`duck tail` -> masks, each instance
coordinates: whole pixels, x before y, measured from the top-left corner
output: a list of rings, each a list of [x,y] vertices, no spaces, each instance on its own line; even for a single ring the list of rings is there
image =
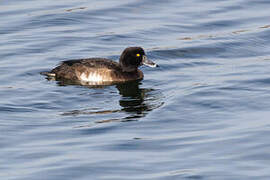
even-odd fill
[[[44,75],[50,77],[55,77],[57,75],[55,73],[44,71],[46,72],[40,72],[41,75]]]

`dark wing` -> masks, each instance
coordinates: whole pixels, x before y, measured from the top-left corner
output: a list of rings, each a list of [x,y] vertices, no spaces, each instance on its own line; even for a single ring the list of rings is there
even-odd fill
[[[91,68],[106,68],[110,69],[119,70],[121,69],[119,64],[116,62],[109,59],[101,58],[88,58],[88,59],[70,60],[64,61],[63,60],[62,65],[74,66],[78,66],[82,65]]]

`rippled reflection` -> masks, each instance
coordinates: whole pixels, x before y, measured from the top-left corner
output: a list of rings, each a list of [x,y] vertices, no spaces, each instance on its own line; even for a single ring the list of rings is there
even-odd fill
[[[80,109],[73,110],[62,113],[62,115],[69,116],[88,115],[92,115],[98,118],[102,116],[106,115],[106,119],[99,120],[95,120],[95,123],[102,123],[119,121],[123,122],[130,121],[135,121],[144,116],[151,111],[163,105],[161,91],[151,88],[145,88],[139,87],[142,85],[140,81],[131,81],[133,82],[122,83],[114,85],[117,89],[119,94],[121,96],[119,100],[120,109],[102,109],[95,107]],[[109,85],[86,85],[79,83],[67,81],[58,81],[58,86],[77,85],[83,85],[83,86],[91,89],[95,89],[99,88],[104,89],[104,102],[106,99],[106,88]],[[113,118],[109,115],[113,115]],[[115,119],[115,115],[117,116]],[[124,117],[123,115],[124,112]]]
[[[130,113],[135,115],[127,117],[126,119],[128,119],[136,117],[144,117],[147,112],[152,110],[162,105],[160,92],[154,89],[150,88],[140,88],[140,83],[138,82],[131,82],[129,83],[120,84],[116,85],[116,86],[119,92],[119,93],[122,97],[119,101],[119,105],[121,106],[123,111]]]

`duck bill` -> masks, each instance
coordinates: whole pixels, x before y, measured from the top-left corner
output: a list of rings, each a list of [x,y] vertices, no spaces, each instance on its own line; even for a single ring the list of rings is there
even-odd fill
[[[156,67],[158,67],[158,65],[152,61],[147,58],[147,56],[143,55],[143,57],[142,64],[153,68]]]

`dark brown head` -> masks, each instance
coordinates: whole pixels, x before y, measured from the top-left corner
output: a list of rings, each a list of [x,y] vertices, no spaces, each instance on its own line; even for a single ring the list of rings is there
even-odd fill
[[[136,71],[138,67],[144,64],[145,65],[152,67],[157,67],[158,65],[151,61],[147,59],[147,57],[145,54],[144,50],[140,47],[127,47],[122,53],[120,57],[119,62],[123,70],[123,71],[127,72],[131,72]]]

